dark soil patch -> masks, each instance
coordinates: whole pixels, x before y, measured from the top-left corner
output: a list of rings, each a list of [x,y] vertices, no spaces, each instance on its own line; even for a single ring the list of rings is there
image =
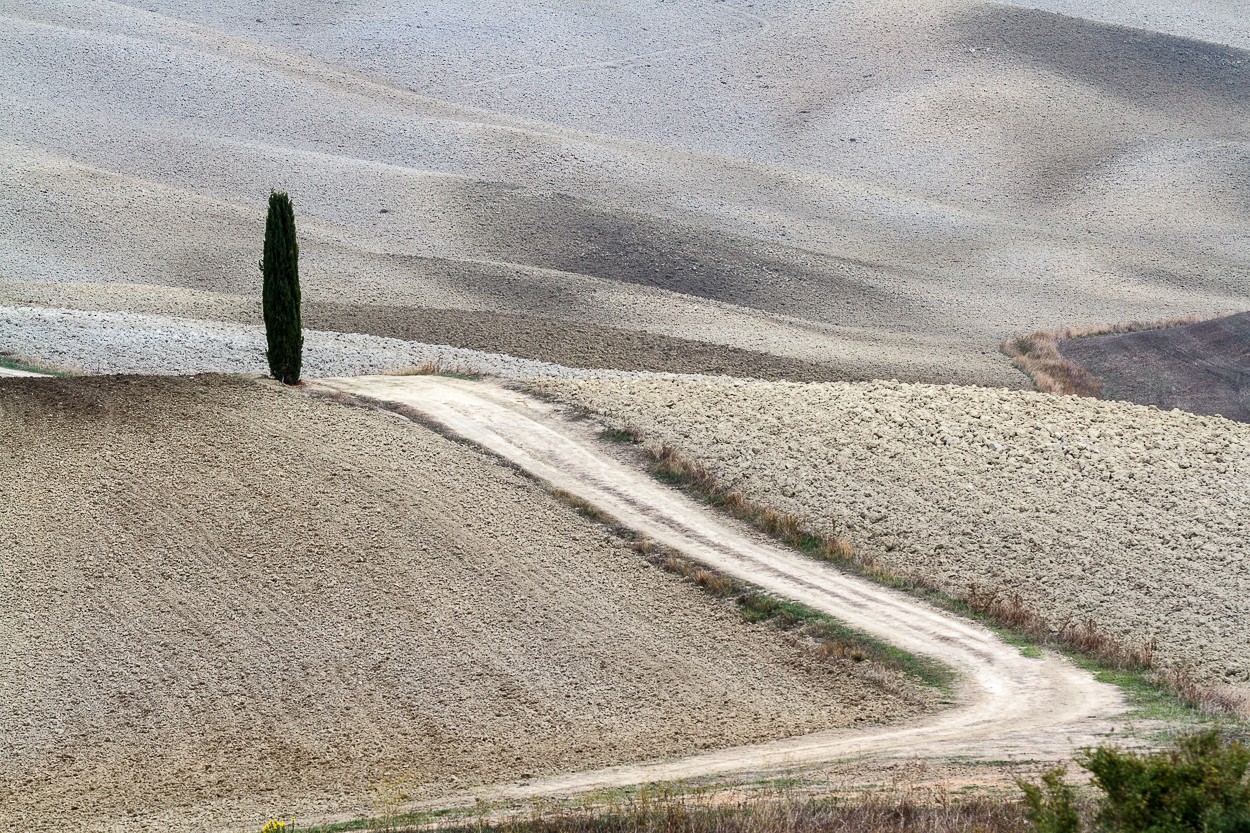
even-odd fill
[[[1250,312],[1177,327],[1116,335],[1086,337],[1063,342],[1060,349],[1065,357],[1085,367],[1103,382],[1103,399],[1124,400],[1168,409],[1177,408],[1199,414],[1221,416],[1250,423]]]
[[[302,323],[312,329],[359,333],[459,347],[561,364],[569,367],[723,375],[771,380],[812,381],[837,381],[861,378],[847,369],[703,342],[572,321],[490,312],[336,303],[306,299]]]
[[[892,280],[885,265],[855,259],[832,257],[801,249],[686,225],[639,213],[615,210],[569,194],[537,192],[475,181],[461,194],[465,243],[478,257],[557,270],[672,291],[774,313],[830,323],[857,323],[923,314],[908,299],[887,289]]]

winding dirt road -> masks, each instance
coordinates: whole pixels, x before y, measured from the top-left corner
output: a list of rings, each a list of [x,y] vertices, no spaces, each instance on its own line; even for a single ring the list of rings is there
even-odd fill
[[[19,370],[0,366],[0,377],[34,377],[48,375],[39,373]]]
[[[1108,719],[1124,710],[1120,694],[1056,653],[1029,659],[983,627],[771,543],[746,527],[658,482],[595,436],[591,427],[563,417],[558,407],[489,382],[473,382],[433,376],[381,376],[318,380],[314,386],[400,407],[512,462],[539,479],[586,500],[627,527],[718,570],[828,614],[864,632],[913,653],[938,659],[959,671],[955,705],[914,724],[822,732],[753,746],[719,750],[686,758],[579,773],[499,787],[489,793],[496,800],[523,799],[710,776],[781,769],[866,756],[912,758],[956,755],[994,758],[1063,756],[1109,730]]]

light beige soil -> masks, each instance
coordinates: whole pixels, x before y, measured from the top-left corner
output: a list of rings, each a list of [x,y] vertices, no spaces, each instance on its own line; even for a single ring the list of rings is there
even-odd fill
[[[1075,747],[1091,744],[1115,727],[1107,720],[1125,710],[1119,692],[1059,655],[1026,656],[986,628],[782,546],[650,476],[633,456],[599,439],[592,423],[570,420],[554,406],[492,383],[427,376],[370,376],[318,381],[315,386],[380,402],[443,428],[499,455],[543,481],[574,494],[620,524],[712,568],[822,612],[895,647],[937,660],[955,671],[951,707],[900,725],[833,730],[747,747],[720,749],[677,760],[569,773],[524,784],[501,785],[486,793],[492,797],[509,801],[583,793],[653,783],[802,768],[852,758],[950,757],[985,760],[1068,760]],[[444,797],[440,802],[472,803],[477,794]]]
[[[271,186],[291,192],[297,209],[305,290],[328,301],[533,315],[701,341],[853,369],[858,377],[1023,385],[995,346],[1008,335],[1042,329],[1242,308],[1250,251],[1243,183],[1250,119],[1250,37],[1233,0],[1148,0],[1116,4],[1086,0],[891,0],[592,3],[355,0],[349,5],[283,3],[261,12],[242,0],[153,0],[142,7],[99,0],[2,3],[0,103],[14,116],[0,123],[0,282],[137,284],[220,293],[231,304],[256,298],[264,201]]]
[[[441,794],[486,783],[671,756],[820,729],[914,716],[918,701],[864,679],[852,666],[818,664],[771,632],[748,626],[693,587],[648,565],[624,545],[494,460],[406,421],[221,377],[166,378],[0,380],[0,612],[0,828],[29,830],[256,829],[266,814],[374,811],[381,796]]]
[[[652,371],[806,381],[838,381],[863,377],[862,371],[827,363],[818,363],[704,342],[594,324],[549,318],[540,314],[512,314],[477,310],[439,309],[411,306],[338,302],[314,295],[303,298],[301,313],[305,329],[363,334],[471,349],[553,363],[568,367]],[[29,306],[165,314],[255,325],[262,320],[260,298],[142,285],[0,283],[0,306]]]
[[[813,527],[848,537],[857,549],[897,573],[919,575],[958,596],[975,586],[984,591],[1018,595],[1055,624],[1088,620],[1130,646],[1155,640],[1158,659],[1166,666],[1187,669],[1209,683],[1236,685],[1250,693],[1250,442],[1250,427],[1229,421],[1112,402],[987,389],[881,383],[800,385],[783,383],[587,380],[539,384],[571,402],[604,412],[612,424],[638,427],[651,440],[667,442],[710,467],[718,477],[760,502],[804,517]]]

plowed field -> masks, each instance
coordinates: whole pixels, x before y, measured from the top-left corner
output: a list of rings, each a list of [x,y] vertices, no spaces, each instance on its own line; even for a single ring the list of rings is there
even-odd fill
[[[890,383],[809,384],[648,380],[542,382],[549,390],[682,450],[758,502],[801,516],[813,527],[848,537],[856,549],[897,573],[919,576],[957,596],[977,592],[1020,598],[1057,626],[1088,621],[1129,647],[1154,643],[1160,664],[1189,672],[1209,683],[1250,693],[1250,449],[1250,425],[1127,404],[1013,391]]]
[[[0,380],[0,828],[29,830],[256,829],[266,813],[373,812],[387,796],[422,794],[685,753],[837,726],[909,717],[917,708],[844,665],[820,663],[640,557],[510,468],[411,422],[222,377],[165,378]]]

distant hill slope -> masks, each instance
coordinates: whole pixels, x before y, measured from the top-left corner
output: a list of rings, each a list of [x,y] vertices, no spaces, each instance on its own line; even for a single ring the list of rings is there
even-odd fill
[[[777,636],[746,625],[699,590],[656,568],[537,486],[494,460],[410,422],[221,377],[115,378],[0,381],[0,789],[0,828],[33,831],[211,827],[255,830],[266,813],[374,810],[379,796],[463,788],[473,784],[672,755],[834,726],[907,716],[915,708],[845,664],[818,664]]]
[[[1102,398],[1136,402],[1166,409],[1177,408],[1197,414],[1220,415],[1243,422],[1250,422],[1250,312],[1187,325],[1125,334],[1087,337],[1061,342],[1060,349],[1065,357],[1085,367],[1103,382]]]
[[[277,3],[260,12],[242,0],[62,3],[32,0],[6,7],[0,32],[0,105],[13,116],[0,122],[0,283],[84,284],[76,306],[90,308],[98,285],[136,284],[205,292],[193,314],[212,319],[224,304],[255,298],[264,201],[271,186],[290,191],[297,207],[307,298],[350,307],[357,320],[379,307],[453,310],[562,321],[644,334],[635,344],[612,342],[635,363],[658,367],[673,338],[830,365],[837,376],[1020,386],[1025,381],[995,349],[1004,337],[1061,323],[1075,327],[1229,309],[1242,297],[1250,259],[1250,214],[1244,192],[1250,148],[1250,37],[1232,0],[1142,0],[1127,5],[1078,0],[918,0],[914,2],[753,0],[593,3],[355,0],[349,3]],[[500,349],[544,350],[543,328],[532,325],[514,337],[486,339]]]

